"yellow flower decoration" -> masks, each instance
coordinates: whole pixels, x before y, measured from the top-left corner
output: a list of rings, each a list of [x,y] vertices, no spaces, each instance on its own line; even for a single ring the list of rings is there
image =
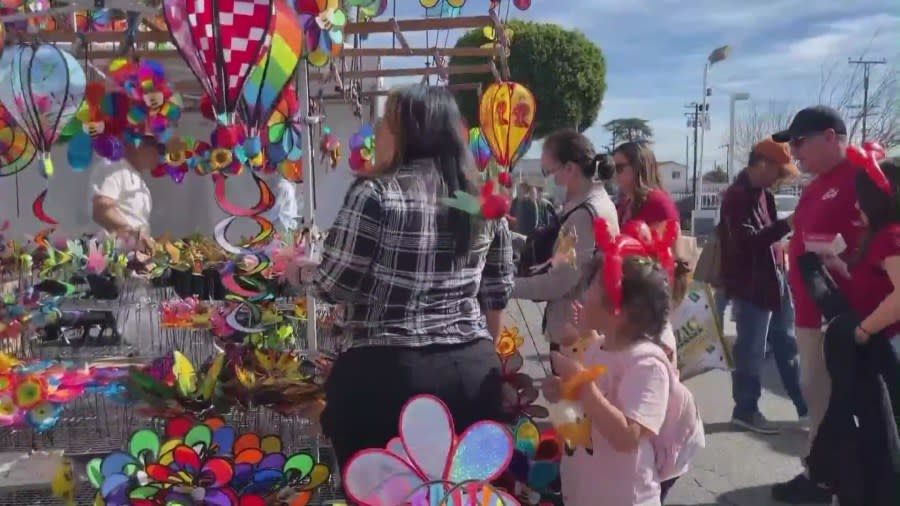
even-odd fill
[[[506,359],[513,355],[524,344],[524,338],[520,335],[517,327],[503,327],[501,333],[496,342],[496,350],[501,359]]]
[[[44,384],[38,378],[32,377],[27,377],[19,382],[16,386],[14,396],[14,400],[16,405],[23,409],[29,409],[37,405],[43,401],[45,391]]]

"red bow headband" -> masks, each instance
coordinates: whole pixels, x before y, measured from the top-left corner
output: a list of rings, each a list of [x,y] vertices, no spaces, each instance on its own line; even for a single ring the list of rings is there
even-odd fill
[[[612,307],[614,314],[618,314],[621,308],[622,290],[622,269],[625,258],[631,256],[648,257],[657,260],[666,271],[671,282],[674,276],[675,261],[671,250],[678,236],[679,226],[677,220],[668,220],[660,229],[651,229],[644,221],[634,220],[625,223],[619,236],[613,236],[606,221],[598,217],[594,222],[594,231],[596,246],[603,255],[603,279],[606,296]]]
[[[861,148],[856,146],[848,146],[846,152],[847,159],[852,163],[863,167],[870,180],[882,191],[889,196],[893,196],[893,191],[889,181],[882,171],[878,162],[886,157],[885,149],[878,142],[865,142]]]

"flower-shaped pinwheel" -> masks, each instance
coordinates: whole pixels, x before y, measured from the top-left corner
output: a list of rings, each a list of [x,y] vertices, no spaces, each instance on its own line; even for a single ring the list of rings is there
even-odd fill
[[[346,14],[340,9],[340,0],[295,0],[295,8],[300,17],[301,25],[306,38],[303,49],[304,55],[309,63],[314,66],[321,67],[327,65],[332,58],[340,55],[344,41],[343,29],[347,22]]]
[[[327,481],[330,476],[330,470],[326,464],[318,463],[310,454],[300,453],[288,456],[284,451],[280,437],[273,435],[262,437],[254,433],[244,433],[236,440],[234,446],[235,473],[232,484],[234,489],[240,492],[242,499],[249,496],[265,498],[279,491],[284,491],[293,496],[289,502],[293,506],[303,506],[309,502],[315,489]]]
[[[350,167],[353,171],[365,173],[371,171],[373,167],[375,153],[374,136],[374,132],[370,125],[363,125],[349,140],[350,153],[349,160]]]
[[[517,500],[508,494],[492,487],[490,482],[498,477],[509,464],[513,451],[513,442],[507,427],[492,421],[477,422],[457,437],[449,410],[438,398],[427,395],[419,395],[408,401],[401,411],[400,422],[400,436],[389,442],[387,448],[362,450],[353,456],[344,469],[344,489],[349,499],[357,503],[373,506],[391,506],[424,500],[426,504],[440,504],[444,502],[469,506],[519,505]]]
[[[509,355],[501,356],[501,374],[503,379],[502,392],[502,400],[505,411],[515,419],[523,416],[540,419],[548,416],[548,411],[545,407],[534,404],[538,397],[539,392],[533,383],[533,379],[525,373],[520,372],[524,364],[524,360],[517,348],[509,353],[509,345],[498,342],[497,346],[499,355],[501,349]],[[511,335],[507,338],[515,344],[515,336]]]
[[[504,326],[495,344],[496,351],[501,360],[504,361],[514,354],[518,352],[519,348],[524,344],[524,339],[519,332],[518,327],[506,327]]]
[[[214,395],[225,360],[225,353],[218,353],[211,359],[209,367],[199,375],[189,360],[178,351],[173,351],[171,362],[165,360],[159,370],[152,367],[147,371],[132,367],[129,371],[128,390],[130,394],[144,402],[147,406],[146,410],[152,414],[162,414],[203,413],[213,407]],[[158,377],[169,364],[174,378],[174,385],[162,380]]]
[[[159,165],[152,170],[151,174],[155,177],[162,177],[168,175],[175,183],[182,183],[186,174],[189,169],[190,162],[194,154],[190,147],[196,143],[191,139],[188,138],[184,139],[174,139],[168,144],[166,152],[161,156]]]
[[[0,177],[13,175],[26,168],[36,156],[36,151],[26,132],[16,124],[12,116],[4,106],[0,103]]]
[[[233,366],[233,379],[223,385],[225,393],[243,405],[269,406],[280,413],[316,411],[317,407],[323,403],[324,395],[321,384],[320,371],[316,364],[292,351],[260,350],[246,350],[242,355],[237,357]]]
[[[558,503],[560,487],[559,470],[561,451],[557,436],[551,428],[541,432],[529,419],[520,419],[513,428],[515,450],[508,469],[497,483],[514,494],[525,504],[536,506],[545,502]]]

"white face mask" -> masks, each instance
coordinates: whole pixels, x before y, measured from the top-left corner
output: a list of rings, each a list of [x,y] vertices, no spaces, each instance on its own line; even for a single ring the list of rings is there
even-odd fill
[[[545,177],[544,188],[546,193],[554,203],[559,204],[563,203],[565,201],[566,191],[564,187],[555,183],[553,174]]]

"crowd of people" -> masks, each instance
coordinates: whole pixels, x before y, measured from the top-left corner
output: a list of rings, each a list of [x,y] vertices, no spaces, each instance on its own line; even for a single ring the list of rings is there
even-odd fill
[[[690,271],[680,258],[670,270],[661,259],[675,251],[627,254],[619,263],[619,284],[611,286],[596,236],[599,223],[611,234],[647,232],[655,238],[680,215],[662,184],[652,145],[642,141],[622,143],[611,154],[597,153],[587,137],[573,130],[556,131],[543,140],[540,165],[558,193],[551,204],[540,188],[521,183],[507,218],[488,220],[440,203],[458,191],[477,193],[471,158],[459,126],[463,122],[453,96],[446,89],[417,85],[391,92],[375,134],[375,170],[354,181],[326,238],[320,265],[298,271],[294,280],[323,300],[344,306],[344,330],[350,346],[338,356],[326,385],[328,404],[320,420],[342,466],[359,450],[384,447],[396,434],[401,407],[414,394],[433,394],[447,404],[458,432],[479,420],[503,420],[501,366],[492,340],[500,334],[503,311],[513,297],[546,303],[542,329],[552,351],[552,374],[542,384],[549,402],[574,394],[592,425],[592,447],[563,456],[561,471],[563,499],[566,505],[659,506],[685,466],[667,473],[659,466],[666,424],[702,427],[699,417],[672,412],[677,392],[677,345],[668,318],[685,293]],[[854,502],[847,477],[823,472],[822,458],[866,459],[838,443],[866,431],[871,447],[871,404],[857,405],[877,394],[864,385],[880,385],[887,393],[889,411],[898,409],[900,335],[900,179],[897,159],[867,168],[848,157],[848,132],[838,113],[821,106],[800,111],[789,128],[755,144],[745,168],[724,194],[717,236],[720,268],[714,281],[721,301],[731,301],[737,328],[732,384],[735,426],[769,435],[778,431],[758,408],[767,346],[772,348],[782,381],[801,420],[808,420],[811,455],[806,472],[773,488],[773,498],[788,503],[827,503],[836,495],[846,505],[896,505],[900,499],[873,483],[874,471],[857,476],[866,491],[861,502]],[[143,238],[148,231],[149,193],[139,177],[158,154],[148,147],[132,146],[121,165],[93,175],[93,218],[107,231]],[[823,295],[811,290],[801,263],[808,252],[816,252],[826,277],[857,320],[844,334],[824,322]],[[549,261],[542,269],[524,269],[514,261],[524,244],[561,239],[573,238],[574,263]],[[812,176],[792,217],[778,220],[771,188],[801,171]],[[896,473],[900,456],[896,425],[885,424],[879,463]],[[854,342],[853,365],[840,365],[824,350],[830,340]],[[587,378],[585,370],[601,363],[608,371],[598,379]],[[849,379],[836,380],[839,367],[854,367]],[[578,355],[570,352],[572,342],[587,342]],[[608,195],[605,183],[614,182],[618,194]],[[873,375],[886,379],[882,383],[861,381]],[[857,393],[857,401],[847,401],[847,390]],[[286,222],[297,211],[284,211]]]

